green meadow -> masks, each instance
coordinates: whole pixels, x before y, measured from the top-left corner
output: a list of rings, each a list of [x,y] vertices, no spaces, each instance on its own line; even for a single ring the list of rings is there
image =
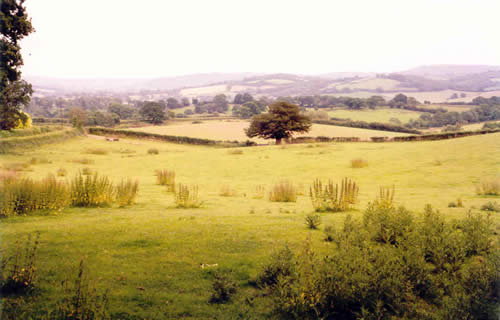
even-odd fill
[[[329,143],[255,147],[232,149],[173,144],[133,139],[110,142],[95,138],[79,137],[62,142],[0,155],[0,167],[8,167],[15,163],[35,163],[28,166],[20,174],[38,179],[65,168],[67,175],[56,179],[68,181],[83,168],[106,175],[116,183],[128,178],[139,180],[139,192],[136,204],[125,208],[68,208],[61,211],[5,218],[0,221],[1,249],[5,252],[12,250],[15,242],[27,233],[40,231],[40,243],[37,262],[39,288],[33,298],[27,300],[30,310],[42,310],[53,307],[62,296],[61,281],[75,274],[79,261],[84,257],[94,284],[100,290],[109,289],[110,311],[118,319],[167,319],[172,318],[201,319],[243,319],[268,317],[271,309],[269,297],[259,295],[251,305],[246,299],[258,290],[250,284],[271,253],[286,244],[297,250],[308,236],[319,251],[326,251],[331,244],[323,241],[323,231],[306,229],[304,217],[314,210],[308,195],[310,186],[316,178],[338,182],[347,176],[359,184],[359,201],[353,211],[338,213],[321,213],[323,224],[340,225],[348,213],[358,220],[369,202],[374,200],[381,186],[395,186],[395,202],[415,212],[421,212],[425,204],[430,204],[450,219],[463,217],[468,210],[477,210],[482,205],[499,197],[476,196],[475,187],[485,177],[500,177],[500,133],[442,141],[394,143]],[[157,185],[155,173],[159,169],[175,170],[177,182],[198,186],[202,207],[194,209],[176,209],[173,195],[163,186]],[[239,287],[233,302],[226,304],[209,304],[214,270],[231,270]],[[267,195],[271,185],[287,179],[298,188],[299,194],[296,203],[269,202]],[[369,164],[362,168],[351,168],[351,160],[360,158]],[[464,208],[448,208],[448,203],[462,199]],[[220,196],[223,188],[234,190],[231,197]],[[500,217],[494,213],[493,219],[499,232]],[[257,188],[264,188],[266,195],[259,199]],[[156,148],[159,154],[149,154],[148,149]],[[91,160],[89,164],[81,164],[83,158]],[[33,157],[44,161],[32,161]]]

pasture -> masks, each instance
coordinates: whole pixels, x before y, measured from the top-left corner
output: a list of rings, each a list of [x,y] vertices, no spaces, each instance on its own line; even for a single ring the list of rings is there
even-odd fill
[[[245,135],[244,130],[249,126],[249,122],[233,120],[229,121],[204,121],[201,123],[192,123],[180,122],[165,126],[150,126],[132,129],[132,130],[159,134],[181,136],[219,140],[243,141],[250,140],[259,143],[274,143],[274,141],[255,138],[250,139]],[[367,140],[371,137],[376,136],[386,136],[390,137],[407,135],[403,133],[390,132],[355,128],[317,124],[313,124],[311,130],[306,134],[296,136],[310,136],[314,137],[318,136],[337,137],[359,137],[363,140]]]
[[[350,119],[356,121],[377,122],[388,123],[393,117],[399,120],[403,123],[407,123],[411,119],[417,119],[421,113],[419,112],[412,111],[400,109],[396,109],[384,108],[385,109],[365,110],[355,110],[341,109],[343,110],[335,109],[328,112],[328,116],[331,117],[346,119]]]
[[[292,248],[300,248],[307,236],[320,251],[328,249],[329,244],[323,241],[323,232],[306,230],[303,218],[313,210],[307,191],[315,178],[337,182],[348,176],[359,184],[359,203],[349,213],[357,220],[367,204],[375,198],[380,186],[396,186],[396,204],[403,204],[411,210],[420,211],[427,202],[451,219],[463,216],[471,208],[478,208],[493,197],[475,195],[475,187],[483,177],[500,177],[500,133],[486,135],[440,141],[409,143],[339,143],[272,146],[232,149],[170,144],[150,141],[124,139],[114,142],[82,137],[13,154],[0,155],[0,168],[15,163],[28,163],[34,158],[48,160],[27,167],[21,174],[38,179],[64,168],[68,175],[56,179],[67,180],[84,168],[107,175],[117,184],[121,179],[131,178],[139,180],[139,193],[136,205],[126,208],[71,208],[55,213],[4,218],[0,227],[2,251],[13,247],[14,242],[26,233],[39,231],[41,241],[37,262],[40,290],[38,299],[28,302],[32,311],[55,305],[62,295],[59,283],[70,274],[75,275],[77,263],[84,256],[97,289],[110,288],[110,312],[120,319],[216,318],[220,319],[261,318],[270,313],[268,297],[257,297],[250,305],[246,298],[257,290],[250,284],[271,252],[287,243]],[[179,209],[174,206],[173,195],[156,183],[156,169],[175,170],[176,181],[198,186],[203,204],[199,209]],[[214,270],[232,271],[239,288],[233,303],[221,305],[208,303]],[[256,198],[256,190],[260,187],[268,192],[271,185],[285,178],[297,186],[299,193],[296,203],[270,202],[266,197]],[[340,225],[347,213],[321,213],[323,224]],[[193,124],[200,127],[200,135],[227,124],[242,127],[245,123],[215,123]],[[366,161],[367,167],[351,168],[351,160],[358,158]],[[150,130],[184,130],[181,124],[176,126],[144,128]],[[465,208],[448,208],[448,203],[461,198]],[[232,196],[222,197],[219,190],[227,186],[234,190]],[[498,232],[500,219],[497,213],[493,218]],[[91,159],[89,164],[81,164],[76,160]],[[149,154],[148,149],[158,149],[158,154]],[[98,153],[91,150],[105,150]]]

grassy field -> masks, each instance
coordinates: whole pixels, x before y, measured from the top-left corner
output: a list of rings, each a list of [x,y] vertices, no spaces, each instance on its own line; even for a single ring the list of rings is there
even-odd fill
[[[342,118],[350,118],[351,120],[355,120],[371,122],[379,122],[388,123],[392,117],[398,119],[403,123],[407,123],[411,119],[417,119],[421,113],[412,111],[396,109],[391,109],[387,109],[365,110],[338,110],[328,111],[329,117]]]
[[[245,141],[249,138],[244,134],[244,129],[248,127],[249,123],[245,121],[205,121],[197,124],[175,123],[169,126],[152,126],[133,129],[134,130],[159,134],[184,136],[217,140],[232,140]],[[311,130],[303,136],[318,136],[341,137],[359,137],[363,139],[368,139],[373,136],[386,136],[390,137],[397,136],[403,136],[407,134],[400,133],[372,130],[327,125],[313,124]],[[260,143],[272,143],[275,141],[254,138],[250,140]]]
[[[272,146],[239,149],[241,153],[224,149],[125,139],[113,142],[89,138],[75,138],[69,141],[9,155],[0,155],[0,166],[27,161],[35,157],[49,160],[42,164],[33,165],[23,174],[39,179],[62,168],[67,169],[69,178],[85,167],[107,175],[116,183],[125,178],[137,179],[141,185],[137,204],[129,208],[66,209],[58,214],[38,215],[3,219],[0,228],[2,249],[12,248],[14,242],[27,232],[41,231],[41,242],[37,263],[39,275],[40,295],[33,303],[32,308],[53,307],[62,294],[59,282],[74,273],[79,260],[84,256],[97,288],[110,288],[111,312],[151,319],[186,318],[211,318],[226,319],[264,317],[269,311],[266,297],[258,297],[251,308],[244,299],[256,290],[247,283],[256,276],[261,265],[272,251],[286,243],[297,249],[309,235],[318,250],[329,249],[320,231],[307,231],[303,217],[313,209],[306,191],[314,178],[340,180],[344,177],[352,177],[360,185],[360,202],[352,213],[356,219],[369,202],[374,199],[380,186],[396,185],[396,202],[419,211],[428,202],[450,218],[461,217],[471,207],[477,207],[492,199],[476,195],[474,186],[485,176],[500,176],[500,133],[452,140],[412,143],[351,143]],[[175,169],[177,182],[197,184],[204,204],[200,209],[178,209],[174,207],[173,195],[167,193],[164,187],[155,185],[155,169]],[[201,264],[217,264],[216,270],[232,270],[239,287],[234,303],[225,305],[209,304],[213,268],[200,268]],[[253,199],[257,185],[268,187],[283,179],[289,179],[302,191],[296,203],[276,203],[263,199]],[[347,213],[322,214],[323,224],[339,224]],[[356,169],[350,167],[350,159],[361,158],[367,161],[368,167]],[[227,185],[236,191],[235,197],[221,197],[218,190]],[[463,199],[465,208],[448,208],[447,203]],[[103,155],[87,154],[88,150],[97,148],[109,151]],[[83,158],[93,159],[94,164],[84,165],[73,162]],[[149,148],[158,148],[159,155],[147,155]],[[498,230],[499,216],[494,215]]]

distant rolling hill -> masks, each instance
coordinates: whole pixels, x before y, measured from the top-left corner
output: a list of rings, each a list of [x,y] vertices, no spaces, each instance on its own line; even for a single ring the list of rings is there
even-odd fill
[[[38,94],[51,94],[74,92],[94,92],[103,91],[135,94],[137,98],[146,97],[148,92],[163,93],[167,96],[209,98],[219,94],[225,94],[232,98],[239,93],[248,93],[258,96],[262,95],[275,97],[301,95],[344,95],[356,97],[364,97],[377,94],[386,97],[391,97],[400,92],[434,102],[448,102],[469,101],[479,95],[487,96],[500,95],[500,66],[466,65],[432,65],[419,67],[396,73],[377,74],[366,72],[337,72],[314,75],[241,73],[212,73],[150,79],[66,79],[31,77],[26,77],[33,85]]]

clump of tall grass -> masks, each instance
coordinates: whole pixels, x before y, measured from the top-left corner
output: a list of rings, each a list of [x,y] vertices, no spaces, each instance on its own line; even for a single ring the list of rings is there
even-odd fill
[[[500,204],[496,202],[491,202],[486,203],[481,206],[480,210],[487,211],[496,212],[500,212]]]
[[[202,204],[199,198],[198,190],[198,186],[194,185],[190,186],[181,184],[179,183],[175,191],[175,202],[178,208],[199,208]]]
[[[354,168],[362,168],[368,166],[368,162],[365,160],[360,158],[356,158],[351,160],[351,167]]]
[[[168,192],[175,192],[175,171],[169,170],[157,170],[156,173],[157,180],[157,184],[166,186]]]
[[[27,163],[21,163],[17,162],[19,163],[12,163],[4,164],[3,166],[5,170],[10,171],[15,171],[17,172],[22,171],[29,171],[30,163],[26,162]]]
[[[239,155],[243,154],[243,150],[237,149],[230,149],[229,151],[228,149],[228,154],[233,155]]]
[[[273,202],[296,202],[297,196],[297,192],[296,188],[292,182],[284,180],[272,186],[272,188],[269,194],[269,200]]]
[[[57,171],[57,176],[62,177],[66,176],[67,174],[67,170],[63,168],[59,168]]]
[[[82,169],[81,172],[82,174],[87,176],[92,174],[92,169],[91,169],[87,167],[86,167]]]
[[[380,187],[379,192],[379,194],[374,202],[374,205],[378,208],[383,208],[388,209],[393,208],[393,204],[395,191],[395,187],[393,184],[392,188],[382,187]]]
[[[31,157],[30,163],[31,165],[42,164],[46,164],[51,163],[48,159],[44,158],[39,158],[33,157],[32,159]]]
[[[157,155],[159,154],[159,150],[156,148],[151,148],[147,150],[147,154],[153,155]]]
[[[93,207],[108,206],[113,203],[115,196],[113,185],[107,176],[99,176],[97,172],[92,175],[84,176],[82,172],[79,172],[73,179],[71,182],[71,205],[77,207]]]
[[[263,199],[265,195],[266,191],[266,187],[263,185],[257,185],[255,188],[253,198],[256,199]]]
[[[96,155],[107,155],[109,151],[103,148],[89,148],[84,151],[84,153]]]
[[[17,241],[12,255],[4,256],[1,257],[0,266],[0,296],[8,296],[14,294],[27,294],[35,288],[37,269],[35,266],[36,254],[39,242],[39,232],[37,232],[32,240],[32,234],[28,234],[23,247],[21,239]]]
[[[35,211],[47,210],[50,211],[57,211],[66,207],[69,203],[69,192],[66,184],[58,181],[52,174],[44,179],[37,181],[30,178],[10,179],[3,180],[3,182],[0,186],[0,216],[22,215]]]
[[[93,164],[94,162],[94,160],[86,158],[82,158],[78,159],[74,159],[70,160],[71,162],[76,163],[84,164],[88,165],[89,164]]]
[[[341,185],[335,184],[335,186],[331,180],[324,186],[320,180],[316,179],[310,189],[310,197],[315,211],[319,212],[323,212],[327,211],[332,212],[339,212],[351,209],[357,200],[359,189],[356,183],[347,178],[342,180]]]
[[[233,197],[237,195],[237,190],[228,185],[223,185],[220,190],[219,195],[225,197]]]
[[[18,173],[16,171],[10,170],[0,170],[0,183],[5,180],[7,180],[14,179],[18,177]]]
[[[138,180],[134,181],[130,180],[124,181],[122,179],[121,183],[116,186],[116,196],[115,200],[119,207],[123,207],[131,205],[135,203],[135,199],[137,195],[138,191]]]
[[[500,179],[498,178],[491,177],[487,177],[482,179],[480,183],[476,188],[476,193],[479,195],[500,195]]]

